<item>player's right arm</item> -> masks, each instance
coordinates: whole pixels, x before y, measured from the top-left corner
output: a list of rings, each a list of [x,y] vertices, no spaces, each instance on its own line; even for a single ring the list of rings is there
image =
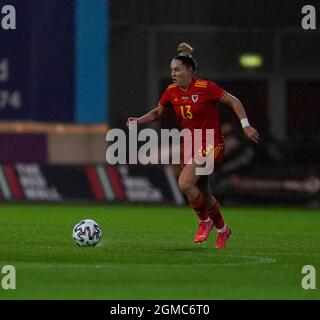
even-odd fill
[[[162,115],[162,112],[164,108],[159,104],[158,106],[147,113],[140,117],[129,117],[127,121],[127,127],[131,128],[130,127],[130,123],[135,122],[138,124],[147,124],[156,121],[160,119]]]

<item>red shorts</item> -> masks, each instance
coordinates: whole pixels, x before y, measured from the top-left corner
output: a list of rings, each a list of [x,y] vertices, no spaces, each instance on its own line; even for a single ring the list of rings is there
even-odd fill
[[[201,147],[197,150],[193,150],[193,146],[189,146],[187,149],[183,143],[181,146],[181,156],[182,164],[184,165],[190,163],[194,160],[199,163],[203,163],[204,159],[205,159],[206,163],[208,161],[214,161],[214,165],[218,164],[223,160],[224,156],[224,145],[223,141],[222,141],[215,144],[209,144],[211,143],[205,144],[203,142],[202,147]]]

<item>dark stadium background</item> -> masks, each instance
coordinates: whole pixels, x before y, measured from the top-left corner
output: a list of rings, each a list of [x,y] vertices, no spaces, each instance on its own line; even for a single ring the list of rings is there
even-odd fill
[[[243,139],[238,120],[229,107],[219,106],[226,143],[226,160],[216,175],[216,191],[222,199],[231,202],[238,201],[297,202],[305,204],[318,204],[320,191],[319,168],[319,149],[320,60],[319,30],[303,30],[301,25],[303,1],[247,1],[243,4],[237,1],[165,1],[95,1],[88,10],[86,1],[32,1],[11,1],[17,12],[17,30],[0,30],[2,69],[9,66],[9,77],[0,82],[3,97],[0,112],[0,162],[9,165],[17,163],[36,163],[43,166],[56,164],[105,165],[105,135],[108,127],[125,129],[126,117],[141,115],[156,105],[163,89],[170,83],[168,66],[178,43],[182,41],[190,42],[196,49],[195,56],[199,63],[198,76],[214,80],[228,91],[241,99],[251,122],[261,133],[261,144],[256,148]],[[259,55],[263,62],[259,68],[245,69],[239,62],[240,55],[249,53]],[[174,115],[168,114],[161,127],[170,128],[175,126]],[[21,197],[2,196],[6,200],[22,200],[26,198],[21,191]],[[61,198],[76,201],[83,196],[70,198],[61,191]],[[230,180],[230,174],[242,175],[240,180]],[[7,177],[8,188],[12,189],[12,181]],[[97,195],[88,197],[97,199]],[[100,196],[99,201],[106,199]]]

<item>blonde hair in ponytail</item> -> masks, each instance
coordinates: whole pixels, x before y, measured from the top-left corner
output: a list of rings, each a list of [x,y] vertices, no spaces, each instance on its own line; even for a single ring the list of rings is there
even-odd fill
[[[192,54],[194,51],[194,50],[190,44],[183,42],[178,45],[177,50],[178,55],[186,56],[192,58]]]
[[[191,68],[190,67],[195,71],[197,67],[197,63],[195,59],[193,58],[192,54],[194,51],[193,47],[189,44],[185,42],[183,42],[178,45],[177,50],[178,55],[177,56],[176,55],[174,59],[180,60],[187,68]]]

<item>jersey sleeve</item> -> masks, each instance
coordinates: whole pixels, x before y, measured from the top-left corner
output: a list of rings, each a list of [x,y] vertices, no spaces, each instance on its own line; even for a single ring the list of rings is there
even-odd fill
[[[167,107],[170,103],[170,97],[168,91],[168,89],[166,89],[163,93],[160,99],[159,103],[163,108]]]
[[[214,101],[217,102],[222,102],[225,97],[227,93],[226,91],[219,86],[214,82],[213,81],[209,81],[208,84],[209,98]]]
[[[159,107],[159,112],[161,113],[167,109],[167,108],[170,104],[170,96],[168,91],[168,87],[163,93],[160,99],[158,109]]]

